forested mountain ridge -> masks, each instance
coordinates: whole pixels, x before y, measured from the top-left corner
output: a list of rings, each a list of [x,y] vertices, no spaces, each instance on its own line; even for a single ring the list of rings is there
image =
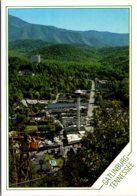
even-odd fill
[[[98,47],[96,48],[104,47],[125,46],[129,45],[128,44],[128,34],[123,34],[107,32],[101,32],[92,30],[86,31],[75,31],[63,29],[51,26],[42,25],[36,24],[32,24],[24,21],[16,17],[9,15],[8,22],[9,27],[8,32],[9,30],[9,41],[22,40],[28,39],[35,40],[40,40],[53,43],[65,44],[63,43],[70,44],[78,44],[87,45],[93,47]]]
[[[42,58],[42,60],[48,60],[46,59],[56,60],[67,61],[65,60],[72,61],[88,61],[97,60],[98,58],[99,52],[98,54],[97,49],[85,46],[70,44],[56,44],[48,43],[44,41],[39,40],[33,41],[35,40],[16,40],[18,41],[10,42],[9,45],[9,56],[16,56],[23,57],[23,55],[26,59],[30,60],[30,57],[35,54],[40,54]]]
[[[13,56],[22,58],[22,57],[26,58],[27,61],[30,61],[30,57],[35,54],[40,54],[42,59],[42,61],[53,60],[62,61],[69,61],[82,62],[90,64],[97,62],[101,62],[104,64],[108,65],[109,61],[113,61],[114,58],[118,63],[119,61],[119,56],[121,57],[120,62],[122,59],[127,59],[128,57],[128,46],[120,47],[103,48],[99,49],[98,48],[94,48],[84,45],[64,44],[54,44],[39,40],[33,41],[35,40],[16,40],[18,41],[10,42],[9,45],[9,56]]]

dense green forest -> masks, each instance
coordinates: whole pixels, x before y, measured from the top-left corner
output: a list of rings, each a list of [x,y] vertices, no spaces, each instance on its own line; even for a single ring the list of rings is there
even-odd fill
[[[63,91],[72,93],[75,89],[79,88],[84,89],[90,89],[90,84],[87,79],[91,79],[98,78],[102,79],[106,78],[112,81],[114,90],[118,97],[119,93],[119,99],[123,98],[122,93],[124,97],[128,97],[128,88],[129,60],[128,47],[112,48],[96,49],[77,46],[69,45],[51,45],[41,49],[37,49],[43,58],[42,62],[38,64],[32,63],[30,61],[27,57],[28,53],[27,48],[24,52],[24,57],[26,58],[21,58],[21,52],[19,56],[9,52],[9,85],[10,103],[14,103],[14,102],[23,98],[27,98],[54,99],[57,92]],[[18,72],[24,70],[29,70],[31,74],[20,76]],[[30,51],[29,58],[31,55],[32,51]]]
[[[91,90],[91,84],[90,80],[95,78],[104,79],[111,81],[111,93],[101,94],[97,95],[97,99],[109,103],[109,109],[101,107],[94,111],[94,121],[92,122],[94,126],[94,133],[87,133],[81,141],[82,146],[76,155],[72,148],[68,154],[68,158],[64,161],[62,168],[54,175],[48,175],[40,181],[31,186],[57,187],[90,187],[102,173],[129,141],[129,116],[128,112],[129,106],[129,49],[128,47],[94,48],[87,46],[63,44],[55,44],[39,41],[33,42],[30,48],[30,41],[26,40],[26,42],[18,41],[9,44],[9,54],[8,77],[9,87],[8,85],[9,99],[9,117],[15,115],[14,103],[19,103],[23,98],[52,100],[56,99],[57,93],[63,92],[72,94],[77,89],[82,89]],[[23,107],[17,110],[17,117],[18,123],[15,125],[9,123],[9,130],[12,130],[20,125],[23,130],[24,128],[24,120],[27,113],[27,108]],[[42,58],[41,63],[33,63],[30,61],[30,57],[35,54],[40,54]],[[51,131],[56,128],[49,124],[53,121],[50,118],[51,122],[47,125],[44,126]],[[33,177],[39,177],[34,168]],[[58,131],[61,128],[57,125]]]

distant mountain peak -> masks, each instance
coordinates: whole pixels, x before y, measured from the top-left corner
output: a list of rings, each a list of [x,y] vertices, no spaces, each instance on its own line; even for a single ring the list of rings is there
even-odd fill
[[[56,28],[58,27],[44,25],[34,24],[29,23],[17,17],[10,15],[9,16],[9,21],[8,19],[9,29],[9,41],[22,40],[41,40],[52,43],[67,44],[75,44],[88,45],[88,46],[100,48],[101,47],[107,47],[124,46],[128,46],[128,41],[129,37],[128,34],[124,34],[108,32],[101,32],[94,30],[82,31],[78,31],[68,30],[61,28]]]

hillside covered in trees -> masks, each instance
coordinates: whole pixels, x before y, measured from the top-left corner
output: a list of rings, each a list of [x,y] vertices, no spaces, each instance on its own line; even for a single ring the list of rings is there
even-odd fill
[[[60,91],[72,92],[78,88],[85,89],[89,88],[88,83],[88,79],[99,78],[103,79],[107,78],[114,83],[113,87],[120,99],[122,98],[121,94],[128,96],[129,54],[128,47],[105,48],[99,49],[90,48],[85,46],[76,46],[64,44],[62,45],[53,45],[42,47],[38,46],[38,49],[33,49],[33,43],[31,51],[28,47],[22,46],[18,47],[18,50],[12,50],[12,53],[9,49],[9,84],[10,100],[15,101],[15,97],[26,98],[41,98],[46,99],[46,98],[55,96],[56,93]],[[32,54],[36,54],[37,50],[42,57],[42,62],[38,64],[32,63],[31,64],[30,57]],[[19,76],[19,71],[23,70],[28,70],[34,74]],[[12,98],[14,95],[14,99]]]

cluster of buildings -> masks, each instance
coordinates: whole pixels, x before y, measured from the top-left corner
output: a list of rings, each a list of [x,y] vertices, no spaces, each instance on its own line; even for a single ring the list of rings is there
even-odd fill
[[[44,137],[44,133],[41,137],[38,137],[38,135],[32,134],[28,136],[28,138],[25,143],[28,143],[28,151],[34,151],[37,158],[33,158],[33,162],[37,162],[44,153],[49,153],[53,150],[58,152],[61,156],[65,158],[68,152],[72,147],[75,151],[75,153],[80,146],[80,141],[84,135],[85,134],[85,130],[88,107],[88,97],[86,93],[83,94],[82,92],[76,91],[73,96],[69,96],[69,100],[65,93],[60,93],[54,101],[50,102],[46,100],[36,100],[24,99],[20,102],[26,107],[28,107],[31,105],[35,105],[39,104],[43,106],[43,110],[44,112],[41,116],[37,116],[31,115],[27,118],[30,118],[30,122],[31,121],[33,117],[33,122],[35,119],[35,122],[42,121],[46,123],[46,118],[52,118],[52,123],[58,123],[62,129],[59,133],[58,135],[54,136],[53,140],[47,139],[46,135],[46,133]],[[9,133],[9,137],[12,142],[14,139],[14,143],[13,147],[15,147],[16,151],[16,152],[20,153],[21,145],[19,144],[24,142],[23,133],[19,136],[16,131]]]
[[[107,81],[98,81],[100,80],[95,81],[91,80],[91,88],[90,92],[85,90],[76,90],[73,95],[69,95],[65,93],[58,93],[55,100],[51,101],[47,100],[36,100],[24,99],[20,102],[26,107],[29,108],[30,105],[41,105],[41,113],[39,116],[32,114],[29,115],[28,118],[37,124],[40,122],[44,123],[48,119],[52,119],[51,124],[53,125],[58,123],[61,128],[58,134],[54,136],[53,140],[47,138],[46,132],[43,132],[43,135],[29,135],[29,141],[29,145],[27,146],[28,152],[33,152],[32,161],[34,165],[38,165],[39,160],[44,156],[51,154],[55,156],[60,156],[63,158],[67,158],[67,154],[72,148],[75,154],[81,146],[80,142],[84,135],[86,131],[91,131],[93,127],[89,124],[89,123],[93,117],[93,111],[95,107],[95,83],[98,88],[101,86],[105,90]],[[20,140],[24,141],[23,135],[18,136],[17,132],[15,131],[9,133],[9,137],[13,143],[13,148],[16,148],[15,152],[19,153],[23,152],[23,148],[21,146],[18,141]],[[51,159],[49,164],[53,167],[58,165],[55,160]],[[26,140],[25,145],[28,141]]]

